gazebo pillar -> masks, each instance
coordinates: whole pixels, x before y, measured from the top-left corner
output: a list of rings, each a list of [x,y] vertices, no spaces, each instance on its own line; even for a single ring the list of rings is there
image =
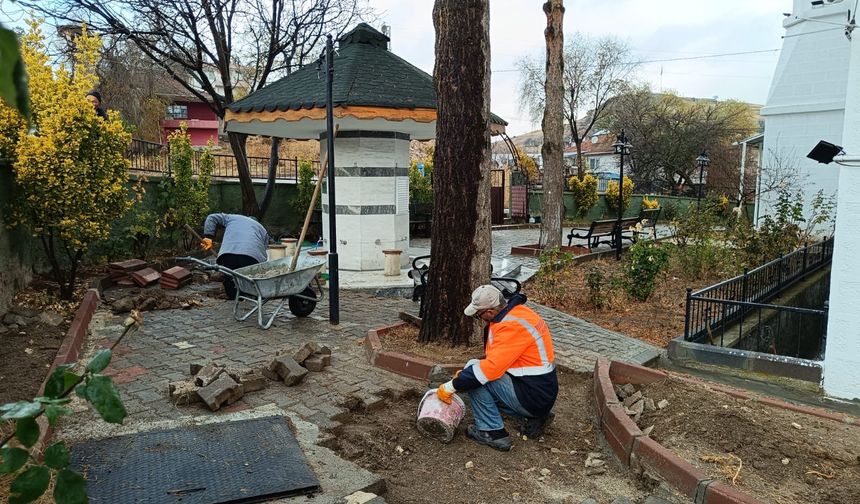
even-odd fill
[[[336,218],[339,261],[339,269],[363,271],[384,269],[384,250],[393,249],[407,250],[409,243],[409,200],[410,134],[386,131],[352,130],[340,130],[335,138],[336,200]],[[329,249],[329,214],[332,210],[327,203],[327,183],[322,186],[323,239]],[[325,157],[326,151],[325,133],[320,136],[321,159]],[[408,264],[409,257],[404,252],[401,256],[401,268]]]

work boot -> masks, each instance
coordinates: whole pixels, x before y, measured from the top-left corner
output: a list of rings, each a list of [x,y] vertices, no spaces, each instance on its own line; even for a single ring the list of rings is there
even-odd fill
[[[544,432],[551,424],[554,419],[555,415],[554,413],[550,412],[546,417],[537,417],[527,418],[523,424],[519,435],[532,439],[536,439],[542,436]]]
[[[480,430],[474,425],[468,425],[466,432],[467,437],[480,444],[486,445],[501,451],[510,451],[512,448],[512,441],[509,435],[493,440],[493,436],[489,432]]]

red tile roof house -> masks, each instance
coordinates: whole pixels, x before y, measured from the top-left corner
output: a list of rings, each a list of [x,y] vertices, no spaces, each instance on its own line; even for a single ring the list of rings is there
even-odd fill
[[[207,104],[195,96],[172,79],[165,79],[160,82],[156,94],[167,102],[165,117],[160,121],[161,131],[160,143],[166,143],[169,135],[174,131],[180,128],[181,123],[186,122],[192,146],[199,147],[205,146],[210,139],[217,145],[219,132],[219,120],[215,112],[211,110]]]

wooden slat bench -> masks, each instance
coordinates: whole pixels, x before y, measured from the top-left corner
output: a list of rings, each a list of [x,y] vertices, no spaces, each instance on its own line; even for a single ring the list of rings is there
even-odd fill
[[[614,247],[615,245],[616,227],[619,221],[617,219],[593,220],[589,228],[572,228],[570,232],[567,236],[568,240],[568,246],[571,246],[573,238],[587,239],[587,245],[589,249],[595,248],[601,243],[607,243]],[[635,234],[625,231],[629,228],[636,225],[640,219],[639,217],[626,217],[621,220],[622,240],[626,239],[632,242],[635,241]]]

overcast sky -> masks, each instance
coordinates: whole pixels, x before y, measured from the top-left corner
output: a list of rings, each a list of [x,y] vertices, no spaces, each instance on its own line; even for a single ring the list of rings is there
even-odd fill
[[[636,58],[641,61],[672,60],[642,64],[636,77],[640,81],[650,83],[655,90],[673,90],[684,96],[731,98],[761,104],[765,103],[782,42],[782,13],[792,10],[792,0],[565,0],[564,33],[582,32],[594,36],[613,35],[629,42]],[[519,109],[517,59],[530,54],[542,57],[545,50],[543,31],[546,21],[542,9],[543,0],[491,0],[492,110],[509,122],[508,133],[513,135],[539,128],[539,124],[532,124],[526,112]],[[431,16],[433,0],[367,0],[379,15],[376,28],[386,23],[392,27],[392,51],[431,74],[433,69],[435,35]],[[22,17],[19,9],[7,0],[0,0],[0,20],[20,26]],[[709,55],[767,50],[757,54],[702,58]]]
[[[595,36],[611,34],[629,42],[637,59],[647,61],[694,57],[717,54],[780,49],[782,42],[782,13],[792,11],[792,0],[565,0],[564,30],[567,35],[578,31]],[[492,76],[492,110],[509,122],[508,133],[513,135],[539,128],[539,124],[532,124],[526,112],[519,110],[518,91],[519,74],[515,70],[517,60],[527,54],[543,55],[545,48],[543,33],[546,23],[542,8],[543,0],[491,0],[490,16]],[[648,63],[641,66],[637,76],[638,80],[651,83],[653,89],[674,90],[684,96],[731,98],[761,104],[765,103],[779,51],[765,53]],[[387,22],[392,28],[392,51],[431,74],[434,55],[434,29],[431,16],[433,0],[368,0],[381,15],[377,26]]]

